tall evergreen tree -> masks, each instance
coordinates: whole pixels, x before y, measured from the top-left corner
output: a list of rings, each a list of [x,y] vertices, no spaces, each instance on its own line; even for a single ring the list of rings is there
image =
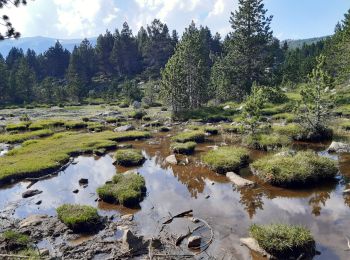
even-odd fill
[[[98,71],[101,73],[109,75],[112,73],[112,65],[110,59],[111,53],[113,49],[114,41],[113,35],[107,30],[105,35],[100,35],[97,39],[97,41],[95,49],[96,53],[96,57],[98,64]]]
[[[0,53],[0,92],[0,105],[5,103],[8,99],[8,89],[9,73],[4,59]]]
[[[163,97],[170,103],[175,114],[179,112],[198,108],[207,102],[209,98],[208,95],[209,69],[210,71],[209,63],[208,46],[205,45],[200,32],[193,22],[186,30],[181,40],[176,47],[175,54],[170,59],[162,72],[162,83],[161,81]]]
[[[58,78],[63,78],[65,74],[69,64],[70,54],[68,50],[64,49],[60,42],[56,41],[55,46],[49,48],[43,55],[43,59],[41,59],[42,64],[41,65],[43,72],[42,78],[46,77],[46,76]]]

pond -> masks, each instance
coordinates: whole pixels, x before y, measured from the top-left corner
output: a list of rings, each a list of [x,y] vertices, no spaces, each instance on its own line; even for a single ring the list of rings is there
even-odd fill
[[[33,214],[44,214],[55,215],[55,208],[64,203],[72,203],[96,206],[102,215],[133,214],[140,234],[150,237],[158,235],[161,222],[170,216],[192,209],[194,216],[203,219],[209,223],[214,233],[214,239],[204,256],[210,255],[222,259],[252,259],[260,259],[258,255],[251,254],[248,249],[240,245],[239,238],[248,236],[247,230],[251,224],[285,223],[302,225],[310,229],[317,242],[317,250],[321,253],[314,259],[350,259],[350,251],[346,251],[347,247],[346,237],[350,237],[350,197],[344,196],[342,192],[346,189],[350,172],[350,155],[329,156],[339,161],[340,174],[337,180],[305,190],[289,190],[260,183],[246,168],[241,171],[242,176],[259,183],[256,188],[248,188],[236,189],[225,176],[216,174],[200,164],[202,154],[224,141],[219,137],[208,137],[209,141],[197,146],[195,156],[188,156],[189,164],[183,165],[169,166],[164,161],[169,154],[170,136],[176,132],[154,134],[152,140],[129,142],[134,148],[141,149],[147,159],[142,167],[136,169],[146,179],[147,195],[137,208],[130,209],[97,201],[96,188],[112,178],[116,172],[124,172],[131,169],[113,166],[113,154],[108,154],[104,157],[80,156],[67,168],[56,176],[36,183],[30,188],[43,191],[43,193],[28,199],[22,199],[21,195],[30,183],[25,181],[0,188],[0,207],[3,211],[11,211],[15,217],[23,218]],[[169,225],[170,231],[178,235],[188,228],[189,222],[178,220]],[[295,143],[292,148],[297,149],[313,148],[323,155],[328,155],[325,151],[327,144],[310,145]],[[251,151],[251,157],[255,159],[265,155],[263,152]],[[90,181],[87,187],[79,186],[80,178],[86,178]],[[77,194],[72,192],[78,190]]]

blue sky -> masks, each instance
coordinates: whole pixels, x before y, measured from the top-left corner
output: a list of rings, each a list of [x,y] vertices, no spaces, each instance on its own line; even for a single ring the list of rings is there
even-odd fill
[[[58,39],[92,37],[102,33],[107,29],[113,31],[116,27],[120,28],[123,22],[127,21],[135,34],[139,27],[150,23],[154,18],[158,18],[167,23],[170,29],[175,29],[181,32],[193,20],[198,24],[207,25],[214,32],[219,31],[223,36],[230,31],[229,19],[231,11],[237,8],[238,0],[37,0],[29,2],[27,7],[15,8],[1,11],[9,14],[14,25],[25,36],[46,36]],[[265,0],[266,7],[269,9],[269,13],[274,15],[272,26],[276,37],[283,39],[296,39],[322,36],[332,34],[337,21],[342,20],[344,14],[350,7],[350,0]]]

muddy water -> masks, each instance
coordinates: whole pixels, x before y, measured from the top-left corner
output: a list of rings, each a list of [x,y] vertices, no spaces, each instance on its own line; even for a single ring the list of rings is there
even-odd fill
[[[112,165],[113,160],[110,154],[101,158],[87,157],[76,157],[76,164],[72,165],[55,177],[37,183],[31,188],[42,190],[42,194],[27,200],[21,199],[21,195],[29,183],[23,182],[0,189],[0,209],[4,210],[13,211],[14,216],[22,218],[32,214],[43,213],[54,215],[56,207],[64,203],[74,203],[85,204],[99,207],[101,214],[105,215],[133,213],[141,235],[150,236],[157,236],[160,228],[160,223],[171,214],[173,215],[193,208],[194,216],[206,220],[214,230],[214,240],[207,252],[203,257],[214,256],[221,259],[259,259],[257,255],[252,254],[244,247],[240,246],[239,238],[247,236],[248,227],[253,223],[284,223],[304,225],[310,229],[317,242],[317,248],[321,254],[314,259],[350,259],[350,251],[345,251],[347,247],[346,236],[350,236],[350,197],[344,197],[342,191],[346,188],[350,188],[347,184],[350,177],[350,155],[340,155],[339,160],[339,167],[341,173],[336,181],[305,190],[288,190],[260,184],[254,189],[236,189],[225,177],[217,174],[200,165],[200,156],[212,146],[222,143],[221,138],[210,138],[208,142],[198,146],[195,156],[189,157],[190,164],[183,166],[170,166],[165,164],[164,160],[169,154],[169,137],[165,134],[156,134],[153,139],[141,142],[131,142],[135,148],[142,149],[147,159],[143,166],[137,169],[145,178],[147,187],[147,195],[137,208],[133,209],[97,202],[96,188],[106,182],[117,172],[124,172],[129,169],[120,167],[116,168]],[[179,220],[169,225],[169,232],[173,233],[175,237],[185,232],[190,224],[185,220]],[[295,149],[313,148],[323,155],[327,143],[314,146],[307,146],[300,144],[294,144]],[[81,187],[78,182],[80,178],[89,178],[89,185],[85,188]],[[244,169],[240,172],[247,178],[257,181],[251,174],[248,169]],[[260,152],[252,152],[252,157],[257,158],[265,155]],[[72,192],[76,189],[80,191],[76,194]],[[43,202],[39,205],[35,205],[39,201]],[[337,156],[330,157],[338,160]]]

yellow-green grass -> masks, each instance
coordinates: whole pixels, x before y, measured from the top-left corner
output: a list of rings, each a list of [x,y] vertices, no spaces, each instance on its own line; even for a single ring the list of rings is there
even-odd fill
[[[341,129],[345,130],[346,131],[350,131],[350,121],[344,121],[346,122],[342,122],[340,125]]]
[[[144,111],[140,110],[135,110],[137,111],[132,111],[129,115],[131,118],[136,119],[141,119],[148,114]]]
[[[136,174],[116,174],[113,178],[111,183],[106,184],[102,186],[97,189],[97,193],[102,200],[106,202],[111,203],[121,204],[125,206],[135,206],[141,201],[145,194],[146,188],[145,184],[145,180],[143,176]]]
[[[334,178],[338,171],[338,170],[334,161],[328,158],[319,156],[314,151],[300,151],[294,155],[292,154],[286,154],[267,156],[256,161],[251,165],[252,171],[262,180],[273,185],[287,187],[299,187],[316,183],[323,180]]]
[[[212,135],[217,135],[219,132],[218,128],[213,126],[206,126],[205,128],[204,126],[204,130],[207,134],[208,133]]]
[[[237,171],[241,168],[247,165],[249,157],[249,151],[241,147],[232,146],[228,147],[221,147],[216,150],[209,151],[202,157],[202,161],[212,169],[212,170],[222,174],[232,171]]]
[[[32,122],[29,126],[29,130],[38,130],[51,128],[60,127],[64,126],[64,121],[60,119],[47,119],[45,120],[40,120]]]
[[[30,122],[19,122],[21,123],[11,124],[7,124],[6,127],[6,131],[23,131],[27,129],[30,124]]]
[[[68,227],[74,231],[81,232],[86,233],[84,232],[89,232],[95,230],[100,223],[101,218],[98,213],[96,208],[89,206],[80,205],[64,204],[56,209],[59,220],[65,224]]]
[[[222,128],[223,132],[228,133],[235,133],[237,134],[242,133],[244,132],[244,128],[243,125],[224,125]]]
[[[273,132],[283,136],[287,136],[295,140],[299,140],[300,139],[304,136],[304,132],[301,126],[300,126],[296,124],[289,124],[285,125],[273,125],[272,128]]]
[[[294,114],[290,113],[278,113],[280,114],[276,114],[272,116],[272,119],[277,120],[284,120],[288,123],[291,123],[295,121],[296,120],[296,116]]]
[[[195,130],[197,131],[191,131],[183,132],[178,134],[172,138],[172,141],[177,142],[184,143],[193,141],[192,142],[200,143],[205,141],[205,136],[204,132],[200,130]]]
[[[116,161],[116,164],[127,167],[135,166],[139,166],[140,165],[144,162],[145,158],[142,154],[141,151],[133,149],[120,149],[122,150],[118,150],[115,154],[114,157]]]
[[[88,122],[87,125],[88,125],[87,128],[88,130],[93,131],[99,132],[103,130],[104,129],[104,125],[98,122]]]
[[[4,134],[0,135],[0,143],[9,143],[7,144],[19,143],[23,142],[27,140],[44,137],[50,136],[54,134],[53,130],[45,129],[44,130],[40,130],[36,131],[22,133],[12,134]]]
[[[148,137],[150,133],[144,132],[133,132],[117,133],[109,131],[97,133],[82,133],[70,132],[60,133],[44,139],[30,140],[23,143],[22,147],[14,149],[4,156],[0,158],[0,184],[22,179],[28,177],[37,177],[57,170],[63,165],[68,162],[70,157],[84,153],[90,153],[101,148],[112,149],[116,148],[116,141],[138,139],[142,137]]]
[[[305,228],[301,226],[295,226],[279,224],[263,225],[257,225],[255,224],[250,227],[250,236],[254,238],[263,249],[271,255],[279,259],[290,259],[292,256],[294,260],[302,255],[305,257],[311,257],[310,260],[315,254],[315,241],[310,231]]]
[[[279,105],[273,104],[267,104],[267,106],[263,109],[262,110],[262,114],[267,116],[271,116],[277,114],[284,113],[286,109],[286,105],[284,104],[277,104]]]
[[[177,143],[172,143],[170,146],[172,151],[176,153],[183,154],[192,154],[194,151],[197,144],[198,143],[192,142],[181,143],[175,142]]]
[[[1,238],[6,242],[7,249],[12,251],[13,250],[18,250],[29,247],[31,243],[30,237],[28,235],[20,233],[16,231],[10,230],[8,230],[1,234]]]
[[[255,135],[247,135],[243,140],[244,145],[254,149],[267,151],[279,149],[287,146],[291,143],[291,139],[287,136],[276,134],[259,134]]]
[[[289,99],[295,101],[300,101],[302,98],[299,92],[290,92],[286,93],[286,94],[288,98]]]

